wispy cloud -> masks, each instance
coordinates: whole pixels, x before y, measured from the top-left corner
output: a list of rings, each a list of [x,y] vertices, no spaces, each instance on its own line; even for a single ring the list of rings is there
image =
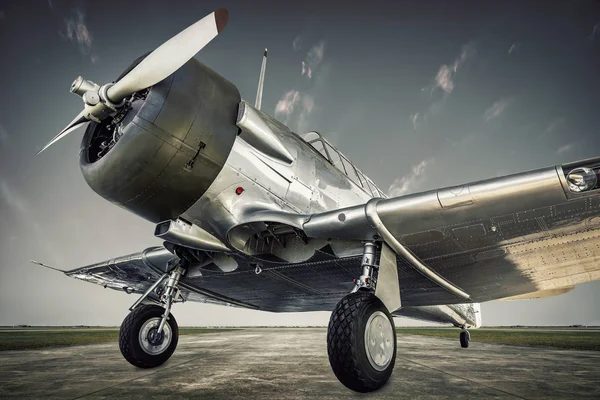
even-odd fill
[[[467,62],[476,53],[474,48],[471,44],[467,44],[462,47],[460,55],[455,60],[453,64],[449,65],[441,65],[434,79],[435,83],[434,88],[439,88],[446,93],[450,93],[454,90],[455,86],[454,78],[456,74],[465,62]]]
[[[417,112],[415,113],[410,115],[410,119],[413,125],[413,129],[415,130],[418,128],[419,124],[419,112]]]
[[[575,145],[571,144],[568,144],[563,146],[558,149],[557,149],[556,153],[560,155],[570,151],[573,147]]]
[[[308,94],[304,94],[302,97],[301,109],[300,114],[298,118],[297,130],[300,132],[304,132],[308,131],[309,117],[312,112],[314,108],[315,100],[314,102],[314,97]]]
[[[299,35],[297,36],[296,36],[292,43],[292,47],[294,51],[296,51],[300,50],[302,42],[301,36]]]
[[[302,67],[301,74],[302,76],[306,75],[310,79],[312,79],[313,73],[316,67],[322,62],[324,55],[325,46],[325,42],[322,41],[312,47],[307,54],[306,59],[302,63]]]
[[[312,113],[315,104],[314,97],[309,94],[301,92],[297,90],[291,90],[286,92],[276,105],[275,112],[276,117],[284,119],[283,123],[287,125],[293,115],[297,116],[298,128],[299,131],[303,131],[307,124],[309,115]]]
[[[418,185],[419,181],[423,176],[429,166],[433,163],[434,159],[428,159],[422,160],[419,164],[413,165],[410,172],[406,175],[396,179],[388,189],[388,195],[391,197],[395,197],[404,195],[408,193],[412,190]]]
[[[454,83],[452,79],[453,74],[452,71],[448,65],[442,65],[439,70],[435,78],[436,86],[443,90],[444,92],[449,93],[453,92],[454,87]]]
[[[97,56],[92,53],[92,49],[93,37],[85,22],[85,15],[83,11],[78,9],[73,12],[73,17],[69,18],[65,20],[66,32],[64,35],[68,40],[77,44],[80,51],[83,54],[90,57],[90,59],[94,64],[97,60]]]
[[[302,66],[301,75],[303,76],[306,74],[309,79],[313,78],[312,77],[312,69],[309,67],[307,65],[304,61],[301,62]]]
[[[508,54],[512,54],[517,50],[520,48],[521,44],[518,42],[516,42],[511,45],[508,51]]]
[[[509,99],[501,98],[501,99],[493,103],[492,106],[486,109],[483,115],[483,119],[488,122],[502,115],[512,101],[513,100]]]
[[[301,93],[297,90],[291,90],[286,92],[276,105],[275,112],[276,116],[282,116],[289,117],[293,112],[301,98]]]
[[[433,116],[440,114],[456,86],[456,78],[462,73],[461,70],[475,58],[476,54],[475,47],[470,43],[463,45],[459,54],[451,64],[444,64],[440,66],[436,75],[435,75],[431,84],[421,89],[422,92],[428,92],[431,99],[437,91],[442,91],[442,96],[438,96],[436,100],[431,101],[426,110],[412,114],[410,117],[414,129],[421,125],[426,124],[430,121]]]
[[[550,122],[550,123],[544,131],[543,133],[544,135],[551,134],[560,130],[565,127],[566,123],[566,119],[563,117],[559,117]]]

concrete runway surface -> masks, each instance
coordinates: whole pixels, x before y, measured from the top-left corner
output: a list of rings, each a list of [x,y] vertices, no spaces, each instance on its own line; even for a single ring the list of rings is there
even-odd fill
[[[8,351],[0,353],[0,398],[64,398],[68,399],[131,398],[272,399],[319,398],[325,399],[350,398],[390,399],[461,398],[465,399],[498,398],[544,399],[551,398],[600,398],[600,352],[562,350],[472,342],[469,349],[461,349],[457,340],[407,335],[398,336],[398,352],[394,371],[388,385],[376,392],[364,396],[348,390],[337,381],[329,366],[326,349],[326,329],[299,329],[251,329],[180,337],[178,348],[169,361],[159,368],[148,370],[136,369],[123,359],[116,343],[97,344],[26,351]]]

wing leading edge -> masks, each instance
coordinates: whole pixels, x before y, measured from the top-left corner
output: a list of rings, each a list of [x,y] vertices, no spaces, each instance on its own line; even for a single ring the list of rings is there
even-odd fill
[[[153,247],[140,252],[120,257],[99,263],[64,272],[67,276],[128,293],[142,294],[166,272],[167,262],[176,257],[163,247]],[[179,286],[184,299],[188,301],[234,306],[253,309],[257,307],[222,295],[181,282]]]

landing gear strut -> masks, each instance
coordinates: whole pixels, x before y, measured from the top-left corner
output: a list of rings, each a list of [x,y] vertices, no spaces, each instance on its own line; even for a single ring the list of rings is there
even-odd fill
[[[470,334],[467,330],[463,328],[462,332],[460,334],[460,343],[462,348],[468,348],[469,346],[470,338]]]
[[[187,267],[187,261],[181,256],[170,268],[170,272],[162,276],[132,305],[130,314],[126,317],[121,326],[119,334],[119,344],[121,352],[125,359],[133,365],[142,368],[152,368],[160,365],[167,361],[174,352],[178,342],[178,326],[174,317],[170,312],[173,303],[177,302],[180,296],[178,286],[181,276],[185,274]],[[156,291],[160,292],[159,304],[143,304],[149,295]],[[159,286],[166,279],[165,285],[158,291]]]
[[[368,392],[378,389],[388,381],[394,367],[396,352],[396,335],[394,323],[391,315],[381,300],[374,295],[373,288],[375,282],[372,275],[378,265],[374,263],[375,257],[375,245],[371,243],[366,243],[363,257],[363,273],[356,283],[355,290],[343,298],[337,305],[332,313],[328,329],[327,342],[329,361],[334,373],[341,383],[350,389],[359,392]]]

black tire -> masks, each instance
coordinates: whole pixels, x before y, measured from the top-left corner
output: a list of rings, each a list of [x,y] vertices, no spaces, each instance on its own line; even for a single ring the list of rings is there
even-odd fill
[[[154,355],[146,352],[140,343],[139,334],[145,322],[153,318],[161,318],[164,312],[164,308],[156,305],[139,305],[125,318],[120,328],[119,335],[119,346],[122,354],[127,361],[136,367],[145,368],[152,368],[161,365],[169,359],[175,350],[178,342],[178,326],[174,317],[171,313],[167,322],[171,331],[171,337],[169,345],[159,354]]]
[[[365,290],[360,290],[344,297],[336,306],[331,316],[328,328],[327,345],[330,364],[334,373],[340,382],[350,389],[359,392],[370,392],[383,386],[388,380],[393,370],[396,356],[396,333],[393,319],[383,303],[372,293]],[[391,324],[393,332],[393,353],[389,365],[382,371],[375,370],[368,359],[365,347],[365,329],[370,316],[377,311],[380,311],[386,315]]]
[[[466,331],[462,331],[460,334],[460,343],[462,348],[468,348],[469,346],[470,338],[470,334]]]

